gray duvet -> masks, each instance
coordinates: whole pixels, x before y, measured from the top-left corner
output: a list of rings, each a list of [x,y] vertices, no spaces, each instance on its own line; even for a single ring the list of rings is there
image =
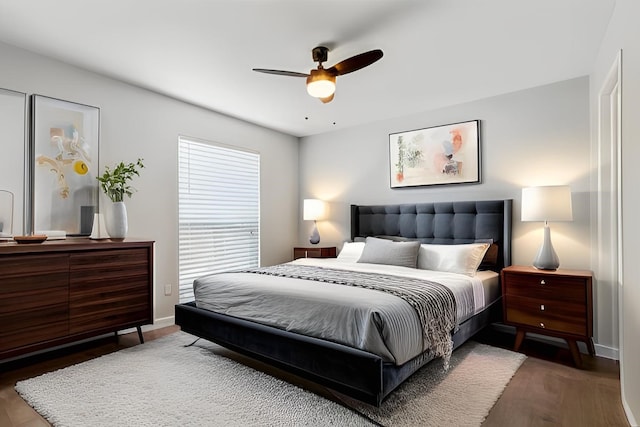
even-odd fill
[[[210,275],[197,279],[194,283],[196,305],[201,308],[257,322],[293,332],[337,342],[380,355],[386,361],[400,365],[429,349],[430,342],[423,340],[424,329],[416,309],[404,299],[389,293],[362,287],[273,275],[241,272]],[[474,300],[474,280],[468,277],[451,273],[443,274],[403,267],[358,263],[347,263],[332,259],[301,259],[287,264],[294,265],[308,265],[323,268],[408,277],[414,282],[418,279],[437,281],[451,290],[456,302],[455,325],[473,315],[476,307]]]

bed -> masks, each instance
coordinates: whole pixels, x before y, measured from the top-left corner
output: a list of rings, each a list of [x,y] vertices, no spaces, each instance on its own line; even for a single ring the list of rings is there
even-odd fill
[[[462,315],[460,302],[454,304],[455,326],[448,330],[448,341],[454,350],[491,322],[500,319],[499,271],[511,262],[511,200],[447,202],[368,206],[351,205],[351,238],[335,260],[301,260],[251,271],[203,277],[194,283],[197,302],[176,305],[176,322],[184,331],[217,343],[227,348],[270,364],[364,402],[377,406],[399,385],[414,372],[434,358],[447,359],[446,350],[433,343],[440,343],[422,329],[423,341],[420,345],[406,341],[391,342],[391,337],[414,334],[415,327],[405,321],[394,329],[387,325],[380,326],[380,318],[389,314],[390,324],[396,322],[387,305],[399,306],[416,303],[409,298],[399,302],[396,295],[381,296],[380,289],[362,289],[371,286],[391,286],[392,280],[378,280],[382,285],[373,284],[375,277],[407,276],[401,285],[410,288],[426,274],[435,274],[434,287],[450,276],[463,281],[467,269],[472,268],[467,291],[485,302],[479,306],[467,307]],[[354,301],[348,312],[372,311],[361,302],[375,292],[374,304],[383,304],[371,319],[351,321],[342,314],[332,315],[330,319],[339,319],[334,326],[325,320],[302,326],[297,321],[321,299],[315,292],[335,293],[338,286],[349,296],[339,296],[337,300]],[[441,255],[466,253],[473,249],[476,265],[461,271],[446,271],[452,265],[459,269],[461,264]],[[390,247],[395,251],[402,246],[403,255],[418,246],[414,269],[398,264],[388,251]],[[285,309],[269,309],[265,301],[283,300]],[[383,331],[383,343],[371,334],[368,323]],[[351,274],[363,276],[364,283],[351,284]],[[316,318],[319,312],[330,312],[332,307],[318,309],[308,318]],[[364,335],[353,338],[349,328],[364,331]],[[442,294],[452,294],[458,302],[459,291],[449,289]],[[232,291],[236,292],[229,301],[222,299]],[[425,320],[419,316],[413,322],[425,324]],[[249,285],[256,276],[261,284]],[[277,294],[282,287],[291,294]],[[483,247],[482,255],[477,259],[478,247]],[[433,315],[431,320],[450,317]],[[290,310],[293,319],[283,318]]]

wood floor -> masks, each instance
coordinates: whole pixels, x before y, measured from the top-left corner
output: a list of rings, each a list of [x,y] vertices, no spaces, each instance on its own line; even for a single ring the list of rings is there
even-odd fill
[[[620,396],[619,367],[615,361],[583,355],[584,369],[579,370],[572,366],[571,355],[567,349],[527,339],[520,350],[529,356],[515,375],[485,421],[482,427],[575,426],[587,427],[618,426],[629,426],[622,408]],[[112,337],[6,364],[0,366],[0,427],[27,427],[50,426],[47,422],[25,403],[13,389],[17,381],[35,376],[138,344],[137,333],[119,336],[117,341]],[[488,330],[475,337],[477,341],[509,349],[513,344],[513,336],[494,330]],[[147,341],[178,331],[178,327],[173,326],[144,333]]]
[[[620,392],[619,365],[617,361],[582,354],[583,370],[573,367],[572,357],[568,349],[527,339],[519,350],[529,356],[518,370],[483,424],[483,427],[510,427],[561,426],[600,427],[610,426],[621,427],[629,426],[622,406]],[[473,339],[487,344],[510,349],[514,342],[514,336],[488,329]]]

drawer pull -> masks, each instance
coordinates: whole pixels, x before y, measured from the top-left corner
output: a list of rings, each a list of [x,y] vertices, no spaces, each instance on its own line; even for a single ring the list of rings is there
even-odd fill
[[[545,311],[545,305],[543,304],[540,305],[540,310],[543,311]]]
[[[540,285],[546,285],[546,283],[544,279],[543,278],[540,282]]]
[[[545,328],[545,326],[543,322],[540,322],[540,326],[541,328]]]

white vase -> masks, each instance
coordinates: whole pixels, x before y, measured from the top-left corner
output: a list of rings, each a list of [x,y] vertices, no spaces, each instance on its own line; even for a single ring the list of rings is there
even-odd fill
[[[111,239],[116,240],[121,240],[125,238],[128,230],[127,211],[124,202],[113,202],[111,206],[109,218],[107,222],[107,231]]]

